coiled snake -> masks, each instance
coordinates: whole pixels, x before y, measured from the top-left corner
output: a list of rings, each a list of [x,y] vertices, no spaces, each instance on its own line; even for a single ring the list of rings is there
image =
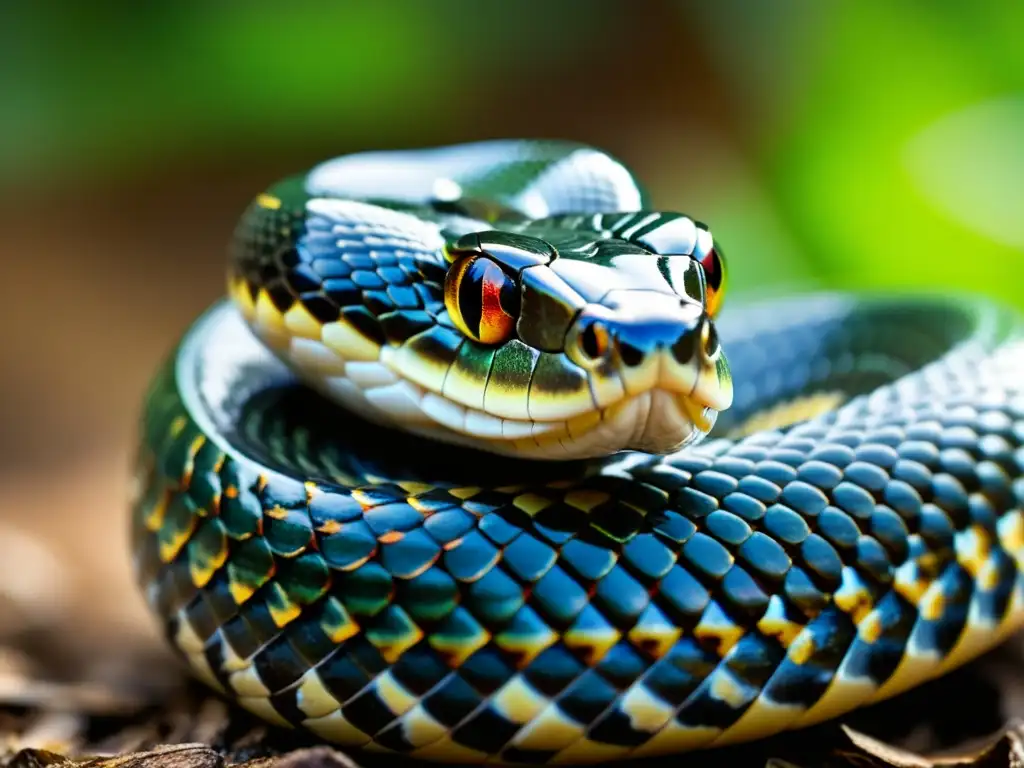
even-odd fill
[[[706,227],[682,215],[651,210],[646,195],[622,163],[590,147],[558,142],[498,141],[432,150],[367,153],[338,158],[274,186],[249,206],[232,241],[227,300],[213,307],[188,330],[151,387],[143,422],[131,537],[139,582],[171,641],[197,676],[269,722],[300,727],[341,745],[456,762],[592,762],[718,746],[806,726],[904,690],[980,654],[1018,626],[1024,613],[1024,348],[1017,314],[971,297],[805,295],[723,310],[724,263]]]

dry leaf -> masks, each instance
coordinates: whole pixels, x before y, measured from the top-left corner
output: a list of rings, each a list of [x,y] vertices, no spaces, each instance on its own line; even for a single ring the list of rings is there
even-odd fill
[[[179,745],[165,745],[149,751],[89,760],[76,763],[76,768],[220,768],[224,763],[223,759],[216,751],[205,745],[199,744],[183,744]]]
[[[881,765],[890,766],[894,768],[933,768],[934,762],[922,757],[884,743],[865,734],[843,725],[842,730],[852,743],[860,752],[878,760]],[[856,756],[856,752],[850,756]]]
[[[1007,725],[1000,734],[971,750],[932,756],[917,755],[887,744],[846,726],[840,726],[850,742],[853,748],[840,748],[835,751],[851,765],[869,765],[890,768],[1024,768],[1024,721],[1013,721]]]
[[[294,751],[282,757],[274,764],[274,768],[358,768],[358,764],[346,755],[328,747],[314,747]]]

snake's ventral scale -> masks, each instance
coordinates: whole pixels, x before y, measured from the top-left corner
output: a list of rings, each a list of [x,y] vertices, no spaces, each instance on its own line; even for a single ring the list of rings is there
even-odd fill
[[[560,142],[500,141],[429,150],[365,153],[335,159],[270,187],[245,211],[230,248],[228,294],[189,329],[151,386],[143,421],[131,539],[139,583],[172,644],[199,678],[271,723],[299,727],[344,746],[454,762],[555,763],[593,762],[714,747],[810,725],[900,692],[974,657],[1018,627],[1024,614],[1024,354],[1019,316],[975,297],[808,295],[731,306],[722,254],[706,226],[681,214],[655,211],[629,169],[598,149]]]

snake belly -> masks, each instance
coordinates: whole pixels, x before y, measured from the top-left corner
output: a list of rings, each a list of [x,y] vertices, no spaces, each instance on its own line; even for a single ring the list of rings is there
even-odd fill
[[[245,230],[250,272],[230,282],[235,300],[217,303],[188,330],[155,379],[145,406],[132,519],[132,544],[138,582],[171,643],[198,678],[270,723],[302,728],[338,745],[453,762],[556,763],[595,762],[721,746],[819,723],[936,677],[1000,642],[1024,617],[1024,339],[1017,314],[972,297],[805,295],[728,308],[714,324],[732,374],[733,397],[706,439],[663,455],[631,450],[564,460],[509,456],[364,419],[296,375],[293,338],[320,320],[311,309],[299,324],[285,318],[301,290],[284,297],[275,272],[327,257],[313,246],[294,249],[283,267],[275,243],[299,243],[309,203],[290,211],[277,194],[255,204],[276,213]],[[406,344],[431,306],[427,301],[385,323],[371,302],[410,296],[402,256],[410,247],[374,225],[376,213],[468,232],[559,216],[562,230],[579,227],[593,243],[602,216],[644,209],[647,199],[626,169],[600,152],[573,144],[495,142],[436,151],[361,154],[320,168],[318,178],[344,179],[332,196],[358,201],[366,215],[334,240],[354,271],[373,273],[345,313],[334,308],[349,346],[341,363],[306,345],[305,356],[387,381],[358,351]],[[304,269],[292,284],[328,279]]]

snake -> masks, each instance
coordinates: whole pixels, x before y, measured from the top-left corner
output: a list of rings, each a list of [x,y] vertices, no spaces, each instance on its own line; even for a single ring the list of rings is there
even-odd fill
[[[830,721],[935,678],[990,649],[1020,626],[1024,611],[1024,327],[1015,309],[968,292],[809,291],[726,300],[726,261],[708,226],[682,213],[657,210],[635,173],[608,152],[571,141],[496,139],[453,146],[354,152],[272,184],[248,203],[229,242],[225,293],[172,343],[144,398],[131,497],[131,552],[138,587],[178,659],[196,678],[263,720],[349,749],[455,763],[548,764],[593,763],[718,748]]]

